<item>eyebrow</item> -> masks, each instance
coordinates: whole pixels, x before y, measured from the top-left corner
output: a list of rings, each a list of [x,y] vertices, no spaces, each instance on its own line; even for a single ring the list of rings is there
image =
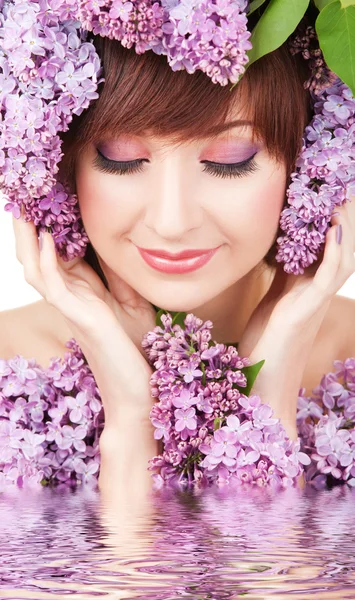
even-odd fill
[[[235,121],[230,121],[222,124],[211,127],[210,131],[212,135],[216,135],[223,132],[235,127],[244,127],[253,126],[252,122],[248,120],[233,120]]]

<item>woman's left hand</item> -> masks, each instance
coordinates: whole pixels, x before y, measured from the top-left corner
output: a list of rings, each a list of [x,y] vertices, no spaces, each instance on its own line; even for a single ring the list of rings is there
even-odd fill
[[[327,233],[323,259],[319,267],[309,267],[303,275],[290,275],[284,272],[282,264],[278,267],[271,287],[251,316],[238,347],[239,355],[250,357],[253,364],[265,358],[265,363],[260,372],[253,388],[253,393],[259,394],[263,402],[269,404],[274,410],[275,416],[279,417],[285,426],[291,438],[297,439],[296,421],[297,399],[307,361],[319,330],[333,297],[355,271],[354,242],[353,224],[350,216],[347,202],[344,206],[335,208],[338,214],[332,217],[331,226]],[[342,240],[338,244],[339,234]]]

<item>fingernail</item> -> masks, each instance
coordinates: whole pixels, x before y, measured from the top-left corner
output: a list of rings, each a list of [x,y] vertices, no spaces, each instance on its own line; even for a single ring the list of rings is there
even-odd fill
[[[41,252],[43,245],[43,231],[40,231],[39,240],[39,248]]]
[[[331,216],[333,216],[331,217],[338,216],[341,214],[339,212],[335,212],[334,213],[333,212]]]
[[[336,236],[336,240],[338,244],[341,244],[342,238],[342,226],[340,223],[337,227]]]

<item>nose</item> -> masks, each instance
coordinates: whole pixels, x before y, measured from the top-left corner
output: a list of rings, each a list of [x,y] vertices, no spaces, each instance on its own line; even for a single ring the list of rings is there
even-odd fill
[[[186,238],[186,233],[201,227],[203,219],[203,210],[198,200],[198,196],[193,176],[185,164],[176,157],[170,156],[163,159],[155,171],[154,179],[151,183],[145,213],[145,223],[148,228],[154,231],[157,237],[171,241],[177,241]]]

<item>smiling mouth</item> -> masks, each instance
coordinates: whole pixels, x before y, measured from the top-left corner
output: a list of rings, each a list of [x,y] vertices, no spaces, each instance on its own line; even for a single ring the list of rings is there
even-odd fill
[[[138,249],[153,256],[160,258],[165,258],[171,260],[180,260],[184,259],[193,258],[200,256],[204,254],[207,254],[217,249],[216,248],[210,249],[204,249],[186,250],[176,253],[172,253],[168,251],[164,250],[157,250],[151,249],[153,250],[138,247]]]
[[[219,247],[209,250],[188,250],[175,254],[169,253],[165,251],[155,250],[148,250],[137,247],[138,250],[146,263],[153,268],[162,272],[181,274],[197,270],[209,262],[219,248]]]

